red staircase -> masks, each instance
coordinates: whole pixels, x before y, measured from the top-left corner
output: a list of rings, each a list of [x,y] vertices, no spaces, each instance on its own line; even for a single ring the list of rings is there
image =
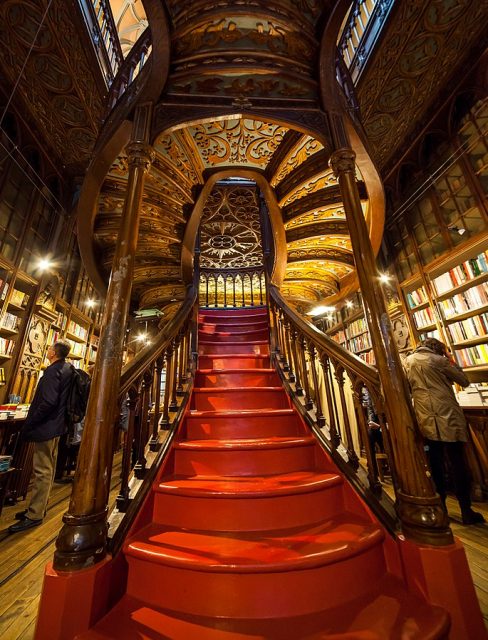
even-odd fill
[[[395,543],[343,478],[292,407],[276,373],[270,366],[266,309],[204,311],[200,316],[199,345],[201,354],[191,404],[178,437],[143,512],[150,515],[145,524],[141,515],[123,549],[129,570],[125,595],[95,627],[78,638],[89,639],[258,640],[322,640],[431,639],[448,637],[448,614],[407,591]]]

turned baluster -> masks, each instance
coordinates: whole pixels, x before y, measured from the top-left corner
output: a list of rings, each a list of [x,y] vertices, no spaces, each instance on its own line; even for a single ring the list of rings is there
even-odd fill
[[[354,446],[345,395],[344,390],[345,379],[344,378],[344,370],[340,368],[335,368],[335,376],[338,386],[340,399],[342,410],[342,418],[346,435],[348,459],[351,466],[355,471],[359,466],[359,459],[355,451]]]
[[[165,385],[164,392],[163,409],[163,413],[161,423],[162,426],[168,426],[170,421],[169,416],[170,395],[171,389],[172,370],[173,362],[173,350],[171,344],[166,350],[164,355],[165,361]]]
[[[294,362],[293,361],[291,346],[290,347],[291,337],[290,324],[283,314],[283,322],[285,343],[285,349],[286,359],[289,366],[289,382],[295,382],[296,377],[295,376]]]
[[[178,380],[176,393],[180,397],[184,395],[183,385],[184,379],[184,359],[185,341],[185,337],[183,333],[179,333],[179,338],[180,342],[179,347],[178,370]]]
[[[342,439],[342,434],[341,432],[339,414],[337,406],[336,393],[332,369],[333,362],[329,359],[328,374],[329,378],[329,382],[332,396],[332,409],[334,414],[335,420],[336,429],[340,440]]]
[[[148,440],[148,424],[149,402],[150,389],[152,382],[152,371],[146,371],[143,376],[141,399],[140,425],[137,444],[137,460],[134,469],[134,471],[136,478],[140,479],[144,478],[146,471],[145,447]]]
[[[297,346],[298,333],[292,325],[290,325],[289,339],[290,343],[292,359],[293,363],[293,369],[295,376],[295,392],[297,396],[304,396],[304,391],[302,385],[301,376],[298,353]]]
[[[214,276],[214,285],[215,289],[214,294],[214,305],[216,309],[218,306],[218,277],[216,276]]]
[[[367,425],[365,415],[365,411],[362,402],[362,393],[361,389],[362,385],[357,388],[352,387],[353,393],[353,397],[357,420],[366,457],[367,465],[367,471],[368,481],[371,489],[375,494],[380,494],[382,490],[381,484],[379,481],[377,465],[375,455],[371,448]]]
[[[130,489],[129,484],[130,473],[132,466],[132,457],[135,426],[135,414],[138,401],[140,396],[136,388],[131,388],[128,394],[129,398],[122,401],[128,406],[128,418],[121,467],[121,484],[119,493],[116,499],[117,509],[122,512],[125,512],[128,506]]]
[[[233,292],[233,306],[235,309],[236,305],[236,276],[234,275],[232,276]]]
[[[151,451],[157,451],[159,447],[159,434],[158,436],[159,429],[160,407],[161,382],[163,363],[163,358],[157,358],[155,366],[155,379],[156,383],[154,409],[152,435],[150,442],[150,447]]]
[[[315,391],[316,419],[317,425],[321,427],[325,426],[325,417],[323,413],[321,394],[321,390],[319,384],[317,371],[316,366],[317,355],[317,351],[312,343],[308,342],[308,350],[310,362],[310,367],[312,375],[313,386]]]
[[[205,277],[206,289],[205,306],[208,307],[209,307],[209,278],[208,274],[205,274],[204,279]]]
[[[259,280],[260,298],[260,304],[262,307],[263,303],[263,281],[262,283],[263,274],[259,273],[258,276]]]
[[[251,302],[251,306],[254,306],[254,295],[253,280],[253,276],[252,272],[249,276],[250,282],[250,288]]]
[[[173,347],[172,369],[171,386],[171,398],[169,408],[169,410],[173,412],[177,410],[178,405],[177,400],[177,381],[178,365],[180,345],[179,337],[178,336],[172,341]]]
[[[242,299],[242,307],[245,307],[245,287],[244,278],[244,274],[242,274],[241,277],[241,281]]]
[[[326,394],[329,419],[329,425],[331,444],[335,449],[340,443],[340,438],[337,430],[333,406],[332,394],[329,377],[329,359],[327,355],[323,354],[320,360],[322,368],[324,383]]]
[[[313,401],[311,397],[310,388],[306,358],[306,347],[305,340],[303,335],[299,335],[298,339],[298,343],[300,347],[300,360],[304,393],[305,403],[305,408],[307,411],[313,409]]]
[[[227,307],[227,276],[225,273],[223,277],[224,287],[224,307]]]

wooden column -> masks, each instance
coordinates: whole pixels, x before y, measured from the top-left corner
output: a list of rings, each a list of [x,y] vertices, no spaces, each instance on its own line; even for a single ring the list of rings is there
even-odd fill
[[[153,152],[148,144],[152,110],[152,105],[146,104],[137,107],[134,118],[132,139],[127,148],[129,171],[127,189],[104,310],[98,353],[91,385],[91,391],[86,414],[84,431],[69,509],[63,518],[64,525],[57,539],[54,566],[56,570],[69,571],[85,568],[102,560],[106,554],[107,516],[112,464],[113,427],[119,411],[118,398],[122,360],[123,343],[130,301],[134,262],[137,245],[141,205],[145,176],[152,162]]]
[[[339,182],[342,197],[363,300],[365,315],[371,336],[384,395],[389,430],[391,434],[391,442],[398,475],[399,489],[397,493],[397,511],[401,521],[404,534],[411,539],[428,544],[451,544],[453,540],[447,517],[429,476],[425,456],[414,417],[411,403],[408,398],[406,385],[376,267],[376,262],[362,208],[355,178],[355,154],[349,147],[343,124],[340,120],[335,120],[333,126],[336,148],[331,157],[330,164]]]

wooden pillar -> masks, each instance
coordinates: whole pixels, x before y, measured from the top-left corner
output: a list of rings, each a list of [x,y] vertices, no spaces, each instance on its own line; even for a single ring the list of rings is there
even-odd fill
[[[142,389],[141,398],[140,427],[136,444],[137,448],[137,459],[134,468],[135,477],[142,480],[145,476],[146,468],[145,447],[149,439],[148,428],[148,421],[150,394],[150,390],[152,385],[152,368],[150,371],[146,371],[143,375]]]
[[[173,351],[171,345],[166,349],[164,356],[165,360],[165,384],[163,406],[162,425],[167,426],[169,425],[169,409],[170,399],[171,383],[172,373]]]
[[[169,410],[173,412],[177,410],[178,406],[177,397],[177,381],[178,371],[179,353],[180,343],[178,335],[172,342],[173,352],[172,365],[171,369],[172,373],[171,378],[170,399]]]
[[[69,509],[63,518],[64,524],[57,539],[53,565],[56,570],[71,571],[88,567],[102,560],[106,554],[107,519],[113,452],[113,427],[119,411],[118,398],[122,360],[123,343],[130,301],[134,262],[138,237],[141,204],[145,177],[153,158],[153,150],[148,145],[152,111],[152,104],[137,106],[134,119],[132,139],[127,148],[129,170],[127,188],[101,327],[101,333],[97,358],[92,380],[83,436]]]
[[[129,500],[129,495],[130,491],[129,484],[129,477],[132,464],[132,453],[134,436],[135,414],[136,407],[139,400],[139,393],[135,388],[131,388],[128,395],[128,399],[124,398],[123,401],[127,404],[129,413],[127,424],[122,461],[121,482],[120,491],[116,499],[117,509],[122,512],[126,511]]]
[[[450,544],[454,541],[446,513],[430,479],[424,453],[410,400],[407,396],[407,389],[386,306],[376,267],[375,259],[359,196],[356,180],[355,154],[350,148],[341,118],[337,117],[332,127],[336,149],[332,154],[330,163],[339,183],[363,300],[365,315],[372,340],[379,374],[385,399],[385,405],[395,463],[398,473],[397,511],[401,521],[404,534],[415,541],[428,544]]]

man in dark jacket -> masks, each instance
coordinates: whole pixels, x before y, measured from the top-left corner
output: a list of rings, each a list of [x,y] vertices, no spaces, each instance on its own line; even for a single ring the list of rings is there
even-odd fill
[[[456,496],[460,505],[463,524],[478,524],[484,522],[483,515],[471,509],[470,484],[470,473],[464,457],[464,445],[468,438],[467,426],[463,411],[457,401],[452,386],[454,382],[465,388],[469,385],[469,381],[464,373],[449,354],[444,343],[434,338],[427,338],[405,361],[405,369],[412,393],[415,411],[419,426],[426,440],[429,461],[436,490],[445,504],[447,494],[444,476],[444,453],[448,456],[455,487]]]
[[[14,533],[40,525],[44,518],[55,471],[59,437],[67,431],[66,408],[72,373],[71,367],[65,360],[70,350],[70,343],[65,340],[60,340],[47,349],[47,357],[50,363],[39,382],[22,431],[22,437],[26,440],[35,443],[33,459],[33,485],[31,499],[28,509],[15,515],[19,522],[9,527],[9,532]]]

